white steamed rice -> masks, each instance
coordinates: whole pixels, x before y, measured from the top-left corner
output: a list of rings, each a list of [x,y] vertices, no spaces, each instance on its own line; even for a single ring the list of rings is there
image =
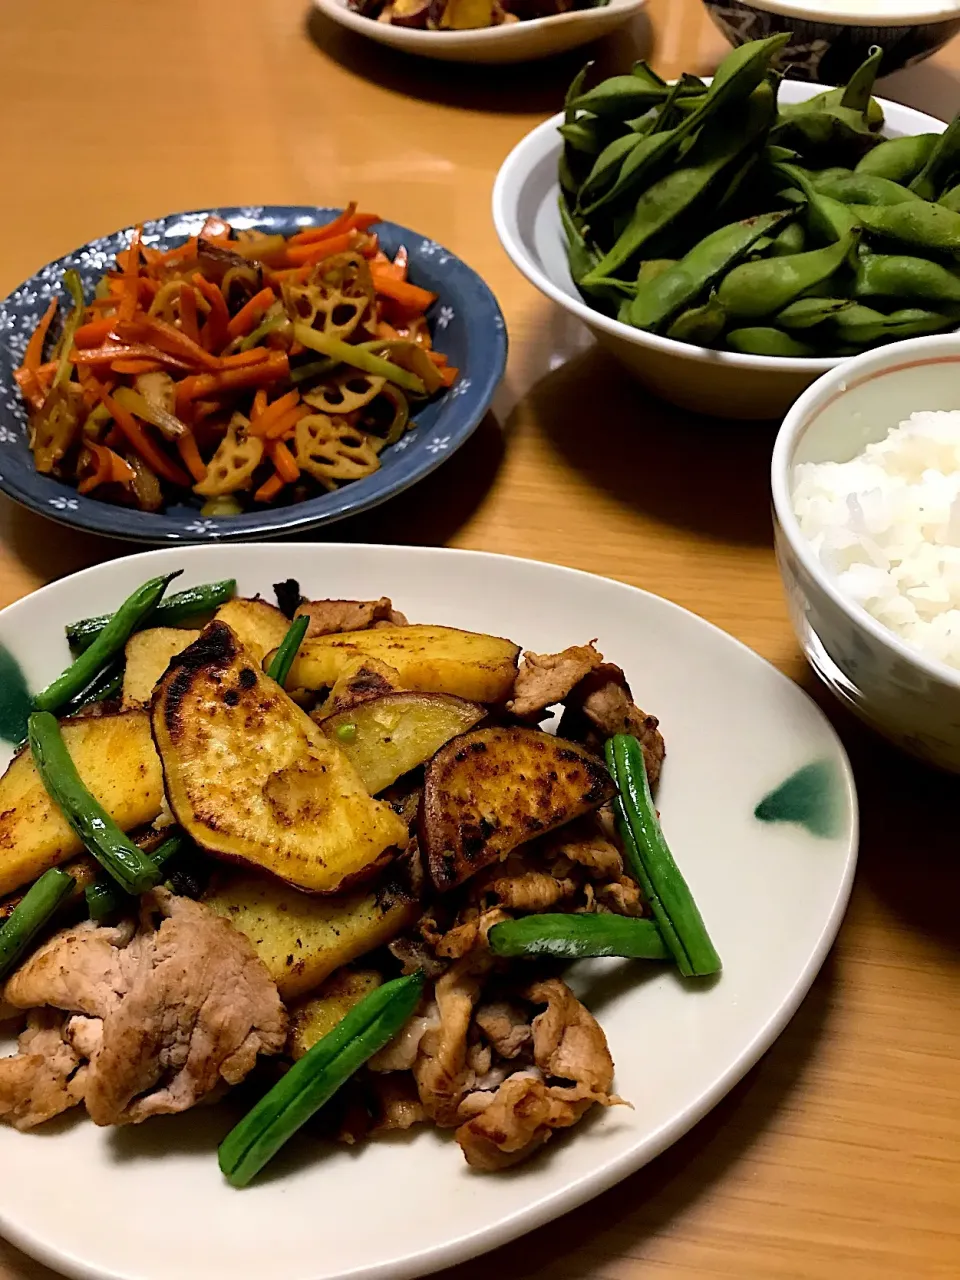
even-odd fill
[[[801,529],[826,570],[834,577],[841,591],[915,648],[960,670],[960,410],[916,413],[848,462],[802,463],[795,466],[793,504]]]

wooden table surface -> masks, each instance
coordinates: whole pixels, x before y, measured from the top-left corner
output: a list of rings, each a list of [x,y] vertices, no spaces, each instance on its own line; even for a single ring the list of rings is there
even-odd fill
[[[955,1280],[960,1274],[960,852],[956,832],[957,783],[912,764],[846,719],[813,685],[788,624],[771,546],[768,496],[769,426],[698,420],[651,400],[513,269],[497,242],[489,213],[491,181],[510,147],[557,107],[581,55],[520,68],[457,67],[404,58],[309,15],[306,0],[168,0],[163,6],[118,0],[6,5],[0,38],[0,157],[6,186],[0,219],[0,297],[43,263],[93,236],[165,211],[221,204],[361,202],[452,247],[485,277],[503,305],[511,340],[510,364],[492,412],[469,444],[432,478],[379,511],[335,527],[334,538],[459,546],[531,556],[618,578],[666,596],[735,635],[813,692],[837,725],[853,758],[862,804],[863,837],[857,885],[838,943],[798,1015],[756,1069],[695,1130],[651,1165],[593,1203],[489,1257],[449,1272],[449,1280],[584,1277],[607,1280]],[[0,606],[77,568],[125,553],[124,545],[64,530],[0,498]],[[594,51],[604,68],[625,68],[641,52],[664,74],[711,71],[725,47],[695,0],[651,0],[647,16]],[[884,94],[949,119],[959,106],[960,40],[935,59],[883,82]],[[39,1280],[53,1275],[0,1242],[0,1280]]]

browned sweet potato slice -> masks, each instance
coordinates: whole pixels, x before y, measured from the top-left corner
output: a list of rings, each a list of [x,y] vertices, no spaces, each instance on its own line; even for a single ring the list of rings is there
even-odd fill
[[[408,839],[407,826],[388,805],[372,800],[352,765],[338,748],[285,693],[256,666],[251,655],[228,626],[215,620],[188,649],[176,656],[155,691],[152,707],[153,734],[162,763],[169,803],[177,819],[199,845],[222,858],[259,867],[310,893],[334,893],[372,870]]]
[[[371,795],[377,795],[404,774],[431,759],[446,742],[478,724],[486,715],[485,707],[449,695],[394,692],[326,718],[321,724],[324,733],[335,741],[357,770]]]
[[[458,737],[438,752],[427,768],[419,818],[420,842],[433,882],[439,891],[450,890],[484,867],[502,858],[514,847],[562,825],[610,799],[615,787],[602,761],[578,745],[540,731],[523,728],[487,728]]]

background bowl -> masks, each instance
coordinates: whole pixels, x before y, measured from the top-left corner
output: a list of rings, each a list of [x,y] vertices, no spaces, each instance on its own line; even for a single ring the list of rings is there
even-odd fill
[[[346,0],[313,0],[315,7],[334,22],[375,41],[411,53],[444,61],[505,64],[537,59],[563,52],[600,38],[625,24],[645,7],[647,0],[613,0],[601,7],[493,27],[459,31],[430,31],[396,26],[364,17],[348,8]]]
[[[841,593],[802,534],[792,507],[793,471],[797,462],[846,461],[916,411],[960,409],[960,334],[913,339],[860,355],[824,376],[795,403],[778,434],[772,458],[772,484],[778,564],[786,590],[792,623],[807,659],[819,677],[852,712],[914,755],[960,773],[960,671],[919,653]]]
[[[397,444],[381,453],[381,468],[371,476],[306,501],[227,517],[201,517],[202,498],[155,514],[119,507],[77,493],[76,488],[36,472],[27,442],[27,415],[12,376],[21,359],[28,339],[51,296],[61,296],[63,270],[73,266],[81,276],[88,296],[119,250],[129,243],[131,227],[91,242],[44,267],[0,303],[0,490],[20,503],[63,524],[116,537],[152,543],[241,540],[306,530],[362,512],[405,490],[441,465],[472,433],[486,412],[506,366],[507,338],[502,314],[491,290],[473,270],[442,246],[418,233],[387,221],[373,226],[391,257],[404,244],[410,253],[410,280],[440,295],[428,314],[435,344],[461,372],[456,384],[414,414],[414,426]],[[286,235],[335,216],[338,210],[301,206],[224,207],[214,210],[238,229],[257,228]],[[144,242],[168,249],[198,232],[209,210],[173,214],[144,223]]]
[[[790,62],[792,77],[831,84],[844,83],[863,61],[872,45],[881,45],[885,51],[881,71],[884,76],[926,58],[944,45],[960,30],[960,0],[749,0],[702,0],[712,21],[734,46],[789,30],[793,37],[780,56],[784,63]]]
[[[632,373],[664,399],[696,412],[731,418],[768,418],[781,416],[800,393],[820,375],[842,362],[837,358],[794,359],[752,356],[700,347],[654,335],[622,323],[592,308],[579,293],[570,275],[558,207],[557,165],[563,144],[557,129],[564,119],[560,113],[533,130],[510,153],[498,173],[493,192],[493,216],[501,243],[514,264],[537,289],[587,325],[598,339]],[[944,131],[945,124],[910,108],[879,98],[885,112],[887,137]],[[786,80],[779,88],[782,102],[800,102],[821,91],[816,86]]]

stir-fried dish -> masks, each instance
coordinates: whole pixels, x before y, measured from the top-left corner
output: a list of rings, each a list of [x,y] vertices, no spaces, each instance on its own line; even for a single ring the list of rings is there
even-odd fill
[[[458,373],[433,346],[426,313],[437,297],[409,280],[406,249],[389,259],[372,229],[380,218],[351,206],[326,225],[304,228],[290,236],[233,228],[214,215],[185,243],[166,250],[147,244],[139,228],[89,298],[75,269],[64,272],[63,284],[70,301],[52,338],[62,300],[54,297],[30,339],[15,380],[29,409],[30,445],[37,470],[75,484],[82,494],[145,511],[159,511],[169,503],[201,500],[203,514],[229,516],[262,504],[296,502],[375,473],[382,449],[397,442],[407,429],[412,406],[452,385]]]
[[[666,751],[656,718],[638,709],[625,676],[592,642],[552,654],[522,653],[513,640],[406,620],[388,600],[306,600],[293,580],[275,586],[276,601],[235,598],[232,580],[166,595],[172,575],[147,581],[113,613],[66,628],[76,660],[34,699],[24,744],[0,781],[0,1012],[20,1035],[16,1054],[0,1059],[0,1118],[24,1131],[82,1105],[97,1126],[123,1125],[182,1111],[244,1081],[254,1105],[220,1146],[220,1165],[231,1185],[245,1186],[299,1128],[352,1143],[417,1124],[451,1129],[469,1165],[490,1172],[517,1164],[594,1107],[617,1105],[613,1062],[603,1028],[563,979],[563,964],[582,957],[611,956],[672,963],[686,979],[717,973],[721,965],[691,894],[665,843],[653,797]],[[556,708],[561,716],[556,735],[540,728]]]
[[[494,27],[534,19],[547,18],[583,9],[604,7],[610,0],[348,0],[350,8],[363,16],[396,26],[433,31],[458,31]]]

